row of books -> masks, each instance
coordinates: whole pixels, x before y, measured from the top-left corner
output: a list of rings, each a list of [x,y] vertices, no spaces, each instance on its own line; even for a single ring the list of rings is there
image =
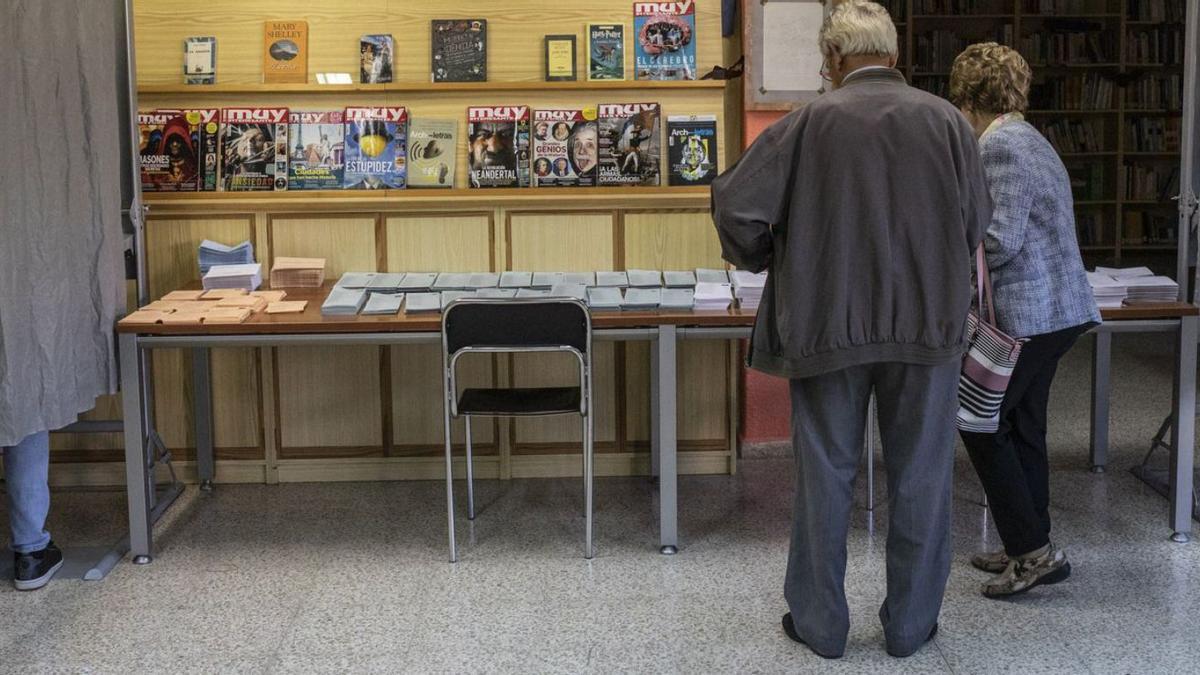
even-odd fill
[[[1186,9],[1184,0],[1126,0],[1128,4],[1128,10],[1127,17],[1131,20],[1151,22],[1168,22],[1172,23],[1183,22],[1186,17]]]
[[[142,190],[159,192],[378,189],[414,187],[453,188],[458,152],[458,120],[410,118],[405,107],[353,107],[342,110],[300,112],[282,108],[238,108],[147,111],[139,114]],[[588,108],[530,110],[527,106],[472,107],[467,110],[467,152],[471,188],[661,185],[661,165],[665,158],[668,185],[708,185],[718,169],[719,147],[716,116],[669,116],[664,141],[658,103],[617,103]]]
[[[1149,75],[1125,87],[1127,107],[1134,109],[1151,110],[1178,110],[1182,108],[1183,102],[1183,83],[1182,76],[1178,73],[1163,75]]]
[[[1153,64],[1176,65],[1183,63],[1185,44],[1184,32],[1181,27],[1162,26],[1152,30],[1140,30],[1130,33],[1127,40],[1126,59],[1129,64]]]
[[[1106,121],[1102,119],[1073,119],[1061,118],[1050,121],[1035,119],[1033,123],[1059,153],[1088,153],[1105,151],[1105,129]]]
[[[1125,168],[1125,197],[1130,200],[1147,201],[1166,201],[1177,194],[1179,190],[1179,166],[1159,166],[1136,164],[1131,164]]]
[[[1114,108],[1116,85],[1112,80],[1097,73],[1088,73],[1052,78],[1032,85],[1030,93],[1031,107],[1036,109],[1059,110],[1105,110]]]
[[[1126,133],[1125,146],[1128,151],[1137,152],[1176,152],[1180,150],[1182,119],[1177,117],[1134,117],[1126,121]]]
[[[1097,30],[1082,32],[1056,32],[1045,34],[1033,34],[1022,37],[1018,44],[1018,50],[1029,63],[1035,65],[1047,65],[1105,63],[1112,63],[1116,52],[1115,37],[1110,33],[1104,33]]]
[[[1012,13],[1012,3],[1006,0],[913,0],[913,13],[919,15],[942,14],[995,14]]]
[[[1001,44],[1012,45],[1014,37],[1012,24],[1005,24],[989,32],[975,32],[968,35],[956,30],[936,30],[928,31],[916,36],[914,58],[914,62],[920,64],[922,68],[934,71],[949,71],[955,59],[968,45],[988,40],[992,40]]]
[[[634,80],[693,80],[697,78],[695,0],[676,2],[633,2]],[[430,76],[433,82],[482,82],[488,79],[488,19],[481,18],[437,19],[430,21]],[[264,83],[306,83],[308,79],[309,25],[305,20],[272,20],[264,22],[263,75]],[[587,24],[588,56],[587,75],[592,80],[625,80],[625,23]],[[360,83],[391,83],[398,52],[392,34],[370,34],[361,36],[358,46],[359,78]],[[217,77],[217,42],[215,36],[193,36],[184,40],[184,81],[188,84],[215,84]],[[576,80],[575,53],[576,35],[546,35],[546,80]],[[564,49],[556,51],[550,47],[557,42]]]
[[[1080,246],[1096,246],[1107,245],[1111,243],[1111,237],[1106,234],[1107,230],[1106,225],[1107,219],[1104,214],[1091,210],[1076,212],[1076,223],[1078,242]]]
[[[1104,13],[1105,9],[1104,4],[1098,4],[1096,0],[1024,0],[1022,11],[1026,14],[1036,14],[1051,15],[1072,14],[1076,15]]]
[[[1129,210],[1124,215],[1122,242],[1127,245],[1173,245],[1177,243],[1176,231],[1178,223],[1178,215],[1172,211],[1156,210]]]
[[[1106,199],[1106,179],[1107,172],[1105,163],[1092,161],[1082,162],[1073,161],[1068,163],[1066,167],[1074,199],[1078,201],[1097,201]]]

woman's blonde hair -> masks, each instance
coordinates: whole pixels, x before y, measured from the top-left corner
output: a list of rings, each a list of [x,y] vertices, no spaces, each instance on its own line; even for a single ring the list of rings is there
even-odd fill
[[[1032,78],[1031,70],[1027,62],[1017,51],[994,42],[970,45],[955,59],[950,76],[949,100],[962,109],[982,114],[1004,114],[1012,112],[1024,112],[1028,105],[1028,96]]]
[[[842,56],[864,55],[875,56],[898,56],[898,40],[895,26],[886,9],[877,3],[864,0],[843,0],[836,4],[824,21],[819,34],[818,43],[824,56],[829,57],[835,49]]]

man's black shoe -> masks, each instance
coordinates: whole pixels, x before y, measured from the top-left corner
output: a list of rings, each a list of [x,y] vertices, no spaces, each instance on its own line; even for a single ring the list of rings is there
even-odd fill
[[[807,643],[797,634],[790,612],[783,616],[782,621],[783,630],[790,639],[805,646],[811,651],[822,658],[831,660],[840,658],[844,655],[840,653],[832,655],[823,654]]]
[[[63,564],[63,554],[52,541],[44,549],[24,554],[16,553],[14,559],[14,585],[17,590],[25,591],[39,589],[47,584]]]
[[[938,625],[936,622],[931,631],[923,644],[918,646],[917,648],[907,653],[902,653],[894,651],[890,648],[887,649],[887,653],[891,656],[898,658],[905,658],[914,654],[921,649],[924,644],[934,639],[938,632]]]

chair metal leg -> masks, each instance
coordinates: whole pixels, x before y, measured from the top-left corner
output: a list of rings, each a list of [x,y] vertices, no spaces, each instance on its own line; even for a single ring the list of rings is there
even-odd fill
[[[467,486],[468,520],[475,520],[473,472],[472,436],[471,429],[471,416],[465,415],[465,437]]]
[[[594,463],[591,414],[589,408],[589,413],[584,415],[583,426],[584,479],[585,483],[585,558],[590,560],[594,557],[593,540],[593,499],[594,477]]]
[[[451,433],[451,421],[448,406],[448,401],[444,401],[444,406],[447,406],[444,412],[445,471],[446,477],[446,489],[448,522],[449,560],[453,563],[457,561],[457,554],[455,532],[453,482]]]
[[[875,399],[873,394],[869,400],[866,430],[867,494],[867,511],[873,511],[875,505],[874,476],[875,461],[874,454],[875,443],[874,422],[877,416]]]

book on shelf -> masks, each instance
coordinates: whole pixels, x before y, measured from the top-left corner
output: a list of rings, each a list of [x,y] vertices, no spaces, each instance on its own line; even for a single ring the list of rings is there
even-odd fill
[[[1153,201],[1166,202],[1179,193],[1179,167],[1164,165],[1148,165],[1137,163],[1131,163],[1125,167],[1126,184],[1125,189],[1125,197],[1130,200],[1137,201]]]
[[[307,83],[308,37],[308,26],[306,21],[291,20],[281,21],[265,21],[264,28],[263,83]]]
[[[1018,50],[1031,65],[1065,65],[1107,63],[1114,63],[1116,59],[1116,39],[1113,33],[1104,31],[1103,24],[1088,21],[1068,20],[1059,20],[1058,24],[1052,24],[1045,27],[1054,32],[1036,33],[1022,37],[1018,45]],[[1056,26],[1077,26],[1088,30],[1072,30]]]
[[[408,187],[447,188],[453,187],[456,169],[458,121],[453,119],[437,119],[416,117],[410,123],[408,152],[409,156],[408,179]]]
[[[1126,124],[1126,137],[1125,146],[1127,152],[1176,152],[1180,150],[1181,127],[1182,119],[1177,117],[1152,117],[1138,116],[1127,119]]]
[[[193,137],[198,134],[197,125],[183,112],[176,109],[138,112],[140,181],[143,191],[164,192],[196,192],[199,184],[199,163]]]
[[[1034,124],[1060,154],[1091,153],[1104,152],[1105,127],[1106,120],[1098,118],[1083,119],[1059,118],[1051,121],[1042,119],[1034,120]]]
[[[1115,91],[1117,86],[1108,73],[1087,73],[1051,78],[1033,85],[1030,92],[1031,108],[1046,110],[1110,110],[1116,107]]]
[[[390,34],[370,34],[361,36],[359,45],[360,57],[360,83],[369,84],[387,83],[392,82],[394,65],[394,40]]]
[[[1079,246],[1099,246],[1107,243],[1104,233],[1104,216],[1093,211],[1076,213],[1076,224]]]
[[[1125,245],[1173,245],[1177,243],[1176,230],[1178,223],[1178,216],[1171,212],[1147,210],[1130,210],[1125,213],[1125,223],[1122,240]]]
[[[1012,23],[1005,23],[999,26],[991,27],[986,24],[981,28],[966,32],[960,30],[938,29],[926,31],[916,36],[914,59],[914,63],[919,64],[921,70],[937,72],[949,72],[956,57],[970,44],[989,40],[1010,46],[1014,44],[1014,28]]]
[[[407,109],[403,107],[349,107],[344,110],[344,137],[345,153],[344,184],[346,189],[400,189],[406,187],[407,167],[407,136],[408,124]]]
[[[990,15],[1011,14],[1013,7],[1011,0],[913,0],[913,13],[919,15]]]
[[[634,16],[634,80],[693,80],[697,78],[695,0],[683,0],[674,2],[635,2],[633,6]]]
[[[668,184],[672,186],[703,185],[710,185],[718,170],[717,120],[715,115],[692,115],[690,116],[669,116],[667,120],[667,144]]]
[[[577,81],[577,36],[572,34],[556,34],[544,36],[544,78],[546,82],[569,81]]]
[[[468,155],[470,187],[475,188],[506,187],[526,187],[530,185],[530,111],[528,106],[503,106],[499,107],[468,107]]]
[[[660,170],[661,126],[660,107],[658,103],[639,103],[635,104],[602,104],[598,107],[599,119],[599,185],[639,185],[656,186],[661,184]]]
[[[184,41],[184,83],[190,85],[203,85],[216,84],[216,38],[209,36],[201,36],[199,37],[187,37]]]
[[[1126,43],[1126,59],[1129,64],[1177,65],[1183,63],[1185,40],[1182,26],[1163,26],[1133,30],[1128,33]]]
[[[1129,110],[1159,110],[1176,111],[1182,109],[1183,99],[1183,79],[1179,73],[1173,74],[1148,74],[1126,86],[1126,105]]]
[[[1066,164],[1068,175],[1074,199],[1078,201],[1100,201],[1105,199],[1106,193],[1106,166],[1104,162],[1088,161],[1082,162],[1074,161]]]
[[[344,183],[344,110],[328,111],[290,111],[289,116],[288,141],[290,148],[288,167],[288,190],[341,189]]]
[[[625,56],[625,24],[587,24],[588,39],[587,76],[589,81],[625,80],[624,60]]]
[[[1024,0],[1022,10],[1024,14],[1033,15],[1057,15],[1066,14],[1081,15],[1099,13],[1104,13],[1096,10],[1104,8],[1098,7],[1095,0]]]
[[[1127,0],[1128,6],[1127,19],[1135,21],[1169,23],[1182,23],[1186,18],[1186,10],[1183,0]]]
[[[431,76],[433,82],[480,82],[487,81],[487,19],[452,19],[450,20],[432,20],[431,25]]]
[[[267,191],[287,189],[289,108],[223,108],[221,112],[221,189],[225,191]]]
[[[595,108],[541,109],[534,111],[533,128],[533,182],[536,187],[565,187],[592,186],[596,184],[598,148],[597,113]]]

